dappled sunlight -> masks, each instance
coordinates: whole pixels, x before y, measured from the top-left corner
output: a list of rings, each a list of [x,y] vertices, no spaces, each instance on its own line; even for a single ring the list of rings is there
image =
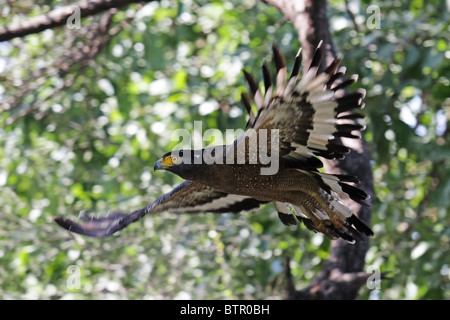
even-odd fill
[[[177,177],[152,171],[154,162],[178,143],[170,135],[180,128],[196,135],[194,124],[198,121],[204,130],[218,128],[223,135],[227,129],[244,128],[247,120],[244,106],[240,102],[240,93],[246,90],[242,69],[259,70],[262,58],[270,56],[270,44],[277,42],[286,54],[289,70],[299,47],[295,28],[274,8],[259,1],[178,1],[171,0],[130,6],[114,15],[109,32],[101,32],[102,18],[97,16],[83,19],[81,32],[62,27],[0,43],[0,242],[0,299],[248,299],[283,298],[285,294],[285,256],[289,255],[292,276],[298,287],[309,285],[329,256],[330,240],[320,234],[311,233],[305,226],[285,227],[278,220],[275,208],[270,205],[242,214],[164,214],[149,216],[106,241],[73,235],[59,228],[52,220],[59,215],[76,217],[87,208],[96,216],[104,216],[113,211],[127,212],[146,205],[182,181]],[[358,86],[367,90],[363,112],[367,117],[364,135],[371,153],[375,192],[373,198],[372,228],[376,235],[371,241],[365,263],[387,273],[389,279],[381,279],[380,290],[362,286],[360,299],[449,299],[450,151],[449,123],[450,115],[448,9],[442,1],[378,3],[381,14],[380,28],[368,29],[365,2],[352,2],[353,22],[346,12],[343,1],[328,2],[333,42],[349,74],[359,74]],[[2,17],[6,25],[16,18],[45,13],[36,3],[23,2],[23,13],[17,5],[4,4],[11,12]],[[81,279],[79,287],[68,288],[69,266],[79,267]]]

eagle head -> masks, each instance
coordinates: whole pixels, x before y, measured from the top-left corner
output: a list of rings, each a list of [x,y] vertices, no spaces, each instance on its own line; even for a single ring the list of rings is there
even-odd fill
[[[201,169],[204,165],[202,161],[202,150],[174,150],[163,155],[160,159],[155,162],[154,166],[154,170],[166,170],[171,172],[185,179],[192,178],[191,175],[202,171]]]

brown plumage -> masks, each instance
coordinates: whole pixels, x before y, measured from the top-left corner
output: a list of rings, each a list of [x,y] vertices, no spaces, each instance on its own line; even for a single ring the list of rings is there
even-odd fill
[[[324,72],[318,73],[321,61],[321,49],[319,44],[308,71],[299,80],[301,61],[300,51],[295,60],[293,69],[288,79],[284,56],[275,44],[272,48],[276,69],[276,86],[272,85],[269,69],[263,64],[264,95],[254,78],[244,70],[244,75],[249,85],[252,98],[246,94],[242,95],[243,103],[249,115],[245,133],[231,145],[210,147],[200,150],[176,150],[168,153],[155,163],[155,170],[163,169],[174,173],[187,180],[169,193],[159,198],[151,204],[130,214],[114,213],[106,217],[96,219],[82,216],[83,225],[68,219],[57,218],[56,222],[65,228],[74,232],[96,237],[109,236],[149,213],[154,214],[164,211],[179,212],[236,212],[256,208],[265,203],[273,202],[283,224],[292,225],[302,221],[309,229],[321,232],[332,238],[342,238],[350,242],[358,241],[374,233],[363,223],[340,200],[347,198],[362,204],[368,197],[365,192],[351,185],[358,182],[357,177],[320,173],[317,169],[323,166],[318,156],[330,159],[341,159],[351,150],[338,141],[340,137],[359,138],[359,132],[365,127],[356,121],[363,116],[350,112],[363,107],[364,91],[360,90],[337,96],[336,92],[347,87],[355,81],[356,77],[344,78],[344,69],[339,68],[340,60],[336,59]],[[257,114],[253,113],[252,102],[256,105]]]

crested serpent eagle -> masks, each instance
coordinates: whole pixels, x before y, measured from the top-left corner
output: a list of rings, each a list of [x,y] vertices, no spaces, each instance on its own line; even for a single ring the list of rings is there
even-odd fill
[[[62,217],[54,219],[58,224],[69,231],[93,237],[103,237],[111,235],[148,214],[157,214],[165,211],[178,213],[197,212],[237,212],[257,208],[262,204],[273,202],[283,224],[292,225],[302,222],[311,230],[323,233],[332,239],[341,238],[350,242],[360,241],[374,233],[340,200],[349,198],[362,205],[369,195],[353,185],[359,182],[355,176],[329,174],[318,171],[323,165],[319,157],[330,159],[342,159],[351,149],[341,143],[340,137],[359,139],[364,126],[360,123],[363,116],[353,111],[363,107],[364,90],[348,92],[347,87],[356,81],[356,76],[344,78],[345,68],[340,67],[340,59],[335,59],[323,72],[319,71],[321,60],[321,44],[318,45],[308,71],[300,77],[301,55],[297,54],[292,71],[288,78],[285,60],[277,45],[272,46],[276,72],[274,85],[267,65],[263,64],[264,95],[253,77],[244,70],[244,75],[248,83],[252,97],[242,94],[242,100],[249,116],[245,132],[231,144],[195,150],[174,150],[162,156],[154,165],[154,169],[169,171],[187,180],[168,193],[163,195],[147,206],[129,214],[114,212],[104,217],[95,218],[84,214],[80,215],[81,223]],[[269,156],[272,162],[266,161]]]

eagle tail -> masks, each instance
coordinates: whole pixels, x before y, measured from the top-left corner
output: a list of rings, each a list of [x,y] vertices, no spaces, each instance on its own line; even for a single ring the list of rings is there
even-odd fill
[[[320,232],[333,239],[340,238],[350,243],[360,242],[365,240],[364,235],[371,238],[374,234],[373,231],[356,216],[352,213],[350,209],[336,199],[334,199],[324,205],[319,205],[313,201],[304,203],[298,206],[282,202],[275,202],[275,206],[279,217],[282,223],[288,226],[295,225],[299,222],[303,223],[308,229],[316,232]]]
[[[349,183],[358,184],[360,183],[359,179],[354,176],[339,174],[315,173],[322,188],[328,192],[329,194],[334,193],[338,195],[341,199],[345,199],[349,198],[358,203],[362,205],[367,205],[366,200],[370,199],[369,195],[361,189],[349,184]]]
[[[321,232],[333,239],[337,238],[341,238],[351,243],[358,241],[364,241],[365,237],[372,237],[374,232],[351,211],[341,200],[350,199],[362,205],[367,205],[364,201],[370,197],[363,191],[349,183],[355,184],[359,183],[359,179],[353,176],[347,175],[337,175],[314,172],[313,174],[318,184],[317,188],[319,192],[304,192],[298,197],[302,200],[295,205],[283,202],[275,202],[275,206],[281,221],[286,225],[295,225],[299,222],[303,222],[308,229]]]
[[[367,206],[368,205],[365,201],[369,199],[370,197],[367,193],[352,184],[356,184],[361,183],[357,177],[349,175],[337,174],[315,173],[324,192],[323,198],[327,199],[329,206],[333,209],[329,213],[331,220],[344,221],[343,225],[350,233],[355,235],[364,234],[370,237],[374,235],[373,231],[356,216],[353,213],[347,206],[343,204],[341,200],[351,199],[361,205]],[[333,211],[338,216],[333,219]]]

